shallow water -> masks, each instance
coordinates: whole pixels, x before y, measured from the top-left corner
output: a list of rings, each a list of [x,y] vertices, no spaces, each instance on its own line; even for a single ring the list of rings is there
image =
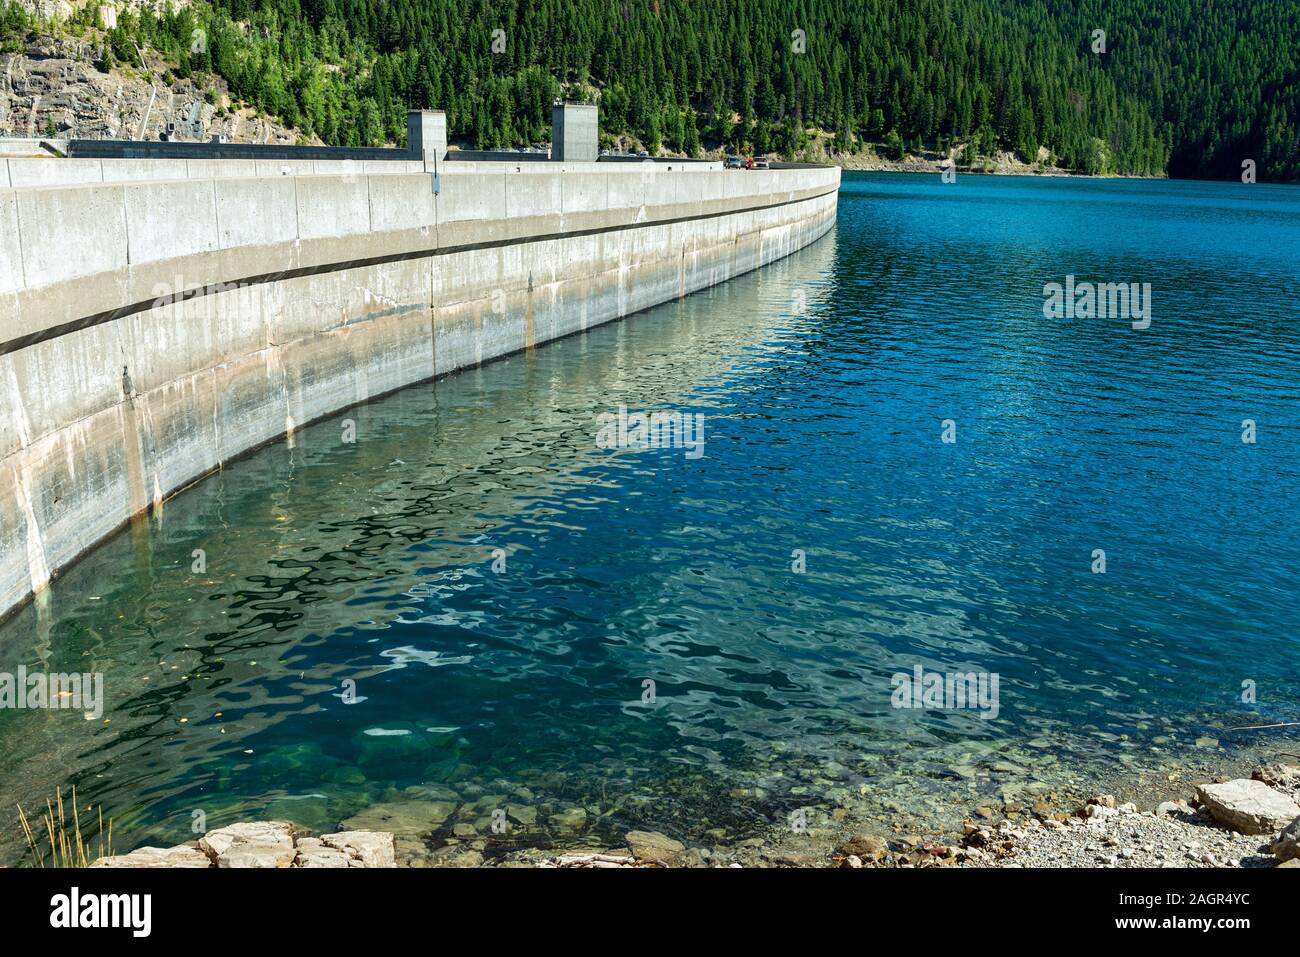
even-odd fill
[[[795,257],[677,303],[345,412],[229,466],[95,552],[0,630],[0,670],[103,671],[108,705],[100,720],[67,711],[0,711],[0,807],[37,806],[61,784],[116,818],[119,846],[188,840],[197,811],[208,827],[270,815],[330,829],[374,804],[412,797],[470,804],[436,830],[438,845],[457,819],[479,826],[502,800],[539,809],[536,825],[517,825],[493,847],[600,840],[636,826],[715,842],[753,835],[806,806],[817,823],[890,815],[941,825],[974,797],[1027,795],[1101,780],[1118,769],[1158,774],[1188,754],[1225,758],[1259,744],[1259,732],[1228,729],[1300,717],[1300,650],[1291,607],[1300,549],[1290,505],[1300,478],[1296,291],[1300,286],[1300,190],[1259,185],[963,177],[845,174],[836,230]],[[1136,331],[1126,318],[1044,319],[1044,285],[1066,279],[1151,283],[1151,327]],[[620,409],[702,413],[705,450],[599,448],[597,416]],[[998,710],[893,708],[891,676],[916,668],[998,675]],[[17,859],[16,831],[4,819],[0,860]],[[1243,419],[1255,420],[1258,441],[1243,443]]]

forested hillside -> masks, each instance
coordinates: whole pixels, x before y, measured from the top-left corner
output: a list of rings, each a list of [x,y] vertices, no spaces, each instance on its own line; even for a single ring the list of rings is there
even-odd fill
[[[967,145],[970,156],[1010,148],[1031,161],[1043,146],[1060,165],[1086,171],[1222,177],[1239,174],[1243,158],[1257,161],[1261,179],[1299,178],[1300,0],[530,0],[209,0],[163,19],[122,17],[112,44],[126,54],[138,38],[174,57],[181,73],[215,71],[228,79],[233,94],[327,142],[353,145],[402,141],[408,106],[445,108],[453,137],[494,148],[547,140],[550,103],[558,96],[600,100],[602,132],[633,135],[649,148],[694,153],[704,144],[735,150],[796,152],[811,128],[832,131],[839,150],[874,141],[892,149]],[[1097,52],[1097,29],[1105,30],[1105,52]]]
[[[1085,49],[1083,38],[1095,27],[1107,28],[1109,52],[1100,62],[1117,87],[1139,99],[1159,123],[1162,139],[1170,148],[1168,172],[1177,177],[1238,178],[1244,159],[1254,159],[1264,179],[1295,181],[1300,178],[1300,2],[1296,0],[1046,0],[1025,4],[1007,1],[1033,10],[1031,21],[1079,39],[1079,51]]]

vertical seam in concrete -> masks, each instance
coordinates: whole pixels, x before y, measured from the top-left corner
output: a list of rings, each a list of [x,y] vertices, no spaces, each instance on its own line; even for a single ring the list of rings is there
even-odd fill
[[[438,339],[435,277],[438,264],[438,256],[429,259],[429,290],[432,375],[436,377],[438,369]],[[433,196],[433,232],[435,249],[441,249],[440,224],[441,217],[440,206],[441,195],[450,185],[450,181],[443,179],[440,175],[439,192]]]
[[[21,194],[15,190],[14,195],[15,220],[17,233],[20,273],[24,289],[30,288],[26,273],[25,243],[23,238]]]
[[[131,233],[127,199],[127,187],[124,185],[120,187],[122,191],[122,207],[124,222],[124,234],[126,238],[126,264],[129,268],[132,262],[131,253]]]
[[[294,266],[299,265],[298,257],[302,240],[301,229],[301,223],[299,207],[299,199],[297,191],[297,187],[298,177],[294,175],[291,179],[293,187],[294,198],[295,224],[295,244],[300,248],[295,253],[295,257]]]
[[[214,216],[215,231],[214,244],[214,249],[220,250],[222,248],[221,229],[221,220],[219,203],[216,191],[216,181],[214,178],[211,182]],[[188,173],[188,160],[187,162],[187,175]]]
[[[436,377],[438,365],[437,350],[437,331],[436,326],[437,316],[434,280],[438,257],[432,255],[429,259],[428,288],[431,377]],[[439,183],[439,192],[433,194],[431,203],[433,248],[440,249],[439,218],[439,202],[441,191],[446,186],[440,176]],[[427,169],[427,155],[424,164]]]
[[[369,174],[365,174],[365,180],[367,191],[367,211],[369,231],[372,235],[375,231],[375,227],[373,211],[373,202],[371,190],[371,178]]]

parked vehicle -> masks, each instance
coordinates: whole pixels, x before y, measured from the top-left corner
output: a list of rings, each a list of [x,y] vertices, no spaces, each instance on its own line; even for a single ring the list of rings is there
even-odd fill
[[[770,169],[770,158],[766,155],[759,155],[754,158],[752,168],[757,169]]]
[[[744,161],[742,157],[738,156],[728,156],[724,164],[724,168],[729,169],[742,169],[744,166]]]

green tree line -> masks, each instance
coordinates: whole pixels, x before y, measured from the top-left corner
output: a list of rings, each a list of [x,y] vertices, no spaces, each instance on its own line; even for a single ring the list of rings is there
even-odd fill
[[[444,108],[452,137],[489,149],[547,141],[550,105],[558,96],[600,101],[602,135],[633,135],[647,147],[695,154],[704,145],[738,151],[793,153],[803,147],[810,128],[830,131],[839,150],[880,142],[890,151],[966,144],[970,156],[1007,148],[1032,161],[1044,150],[1059,164],[1084,171],[1217,177],[1239,174],[1242,160],[1254,159],[1262,179],[1300,179],[1299,116],[1300,0],[545,0],[203,0],[177,13],[122,15],[114,35],[128,53],[130,40],[149,44],[178,62],[181,74],[215,72],[226,79],[234,95],[330,144],[369,145],[404,141],[407,108]],[[1097,49],[1096,30],[1105,30],[1104,50]]]

